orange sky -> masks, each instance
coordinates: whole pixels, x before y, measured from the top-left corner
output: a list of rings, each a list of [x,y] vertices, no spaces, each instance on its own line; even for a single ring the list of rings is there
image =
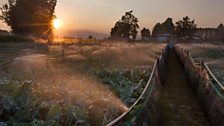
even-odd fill
[[[140,27],[147,27],[151,29],[157,22],[163,22],[168,17],[172,17],[175,22],[183,17],[188,15],[190,18],[195,19],[198,26],[203,27],[215,27],[224,22],[224,14],[223,16],[224,8],[224,0],[59,0],[56,9],[56,13],[57,17],[61,20],[63,26],[58,32],[62,35],[67,34],[72,31],[72,35],[83,34],[87,31],[109,34],[111,28],[115,23],[123,15],[125,11],[134,10],[134,14],[139,20]],[[5,24],[0,23],[0,29],[8,29]],[[0,4],[4,4],[2,3],[7,0],[1,0]],[[77,31],[83,31],[79,33]]]

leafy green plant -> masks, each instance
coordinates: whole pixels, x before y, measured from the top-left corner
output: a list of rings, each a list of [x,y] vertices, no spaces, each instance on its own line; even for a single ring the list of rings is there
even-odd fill
[[[147,82],[150,75],[150,73],[145,71],[132,70],[128,71],[113,71],[107,70],[99,69],[95,71],[96,75],[102,79],[103,83],[105,83],[116,95],[122,99],[122,101],[128,105],[131,105],[141,94]]]
[[[11,83],[3,85],[1,85],[1,91],[5,91],[0,96],[0,123],[2,126],[6,125],[21,126],[21,125],[26,126],[48,126],[75,125],[73,126],[80,125],[88,125],[86,113],[80,108],[78,106],[70,105],[55,104],[53,105],[45,102],[40,99],[39,99],[38,95],[33,94],[32,91],[32,83],[29,83],[25,82],[22,84],[17,84]]]

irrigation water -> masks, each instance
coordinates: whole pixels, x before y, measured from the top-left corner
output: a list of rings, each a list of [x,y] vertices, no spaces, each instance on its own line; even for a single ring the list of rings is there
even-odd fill
[[[56,59],[51,59],[45,55],[39,54],[33,54],[27,56],[16,58],[12,63],[2,70],[0,72],[4,75],[4,79],[7,80],[5,83],[10,83],[14,82],[18,83],[26,81],[32,82],[32,92],[35,96],[39,97],[42,101],[51,106],[63,105],[65,107],[70,105],[77,106],[81,112],[75,113],[77,117],[81,116],[82,120],[88,122],[92,125],[105,125],[127,110],[126,105],[118,98],[106,87],[98,80],[92,76],[88,74],[83,73],[79,73],[69,68],[65,65],[57,63]]]

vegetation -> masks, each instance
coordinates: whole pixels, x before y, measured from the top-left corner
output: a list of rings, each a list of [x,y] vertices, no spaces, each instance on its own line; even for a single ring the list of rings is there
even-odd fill
[[[221,44],[215,45],[217,44],[202,43],[204,44],[189,44],[191,45],[185,44],[180,44],[180,46],[190,51],[192,56],[196,62],[200,63],[200,61],[205,61],[209,66],[214,74],[218,79],[221,83],[224,83],[224,70],[223,72],[224,66],[224,46]]]
[[[217,29],[217,33],[220,38],[220,40],[224,41],[224,25],[222,24],[220,24]]]
[[[202,40],[207,41],[215,42],[216,41],[220,41],[224,42],[224,25],[221,23],[218,27],[214,28],[197,28],[197,30],[195,36],[200,37]]]
[[[160,33],[161,25],[162,24],[158,23],[154,26],[152,33],[152,35],[155,35]]]
[[[145,40],[150,38],[150,30],[145,28],[144,27],[141,31],[142,40]]]
[[[192,37],[194,35],[197,29],[196,25],[194,20],[191,21],[189,17],[187,16],[183,18],[184,19],[177,22],[176,21],[176,25],[173,24],[172,18],[167,18],[167,20],[163,23],[158,23],[154,26],[153,30],[152,35],[163,34],[175,34],[177,38],[183,37],[187,37],[185,36]]]
[[[132,14],[134,12],[132,11],[128,11],[130,12],[126,12],[124,16],[122,16],[122,17],[118,22],[117,21],[115,25],[111,30],[111,37],[115,37],[126,38],[135,40],[137,36],[138,31],[137,30],[139,27],[138,23],[138,19]]]
[[[31,93],[36,91],[32,88],[32,84],[33,85],[31,81],[26,81],[28,82],[24,82],[21,84],[15,83],[9,83],[0,87],[1,88],[0,99],[1,97],[0,104],[0,111],[1,111],[0,115],[0,119],[1,125],[32,126],[50,126],[55,125],[53,126],[66,125],[75,125],[73,124],[80,125],[89,125],[85,122],[83,121],[87,118],[84,117],[85,113],[81,111],[78,106],[70,105],[68,105],[64,106],[61,102],[60,106],[59,104],[50,104],[41,100],[41,99],[38,95],[38,93]],[[50,94],[51,96],[55,94]]]
[[[166,45],[160,44],[128,43],[108,43],[106,42],[94,45],[82,44],[66,45],[63,59],[61,59],[60,51],[61,52],[60,46],[54,45],[51,46],[48,53],[53,59],[45,57],[45,55],[32,52],[27,56],[22,54],[22,58],[17,58],[14,62],[4,69],[0,69],[0,82],[0,104],[5,105],[0,107],[0,117],[0,121],[2,125],[46,126],[55,125],[106,125],[121,114],[138,98],[149,78],[150,72],[155,59],[158,57],[160,50]],[[134,56],[139,58],[130,58]],[[21,54],[19,51],[15,53]]]
[[[14,81],[6,83],[0,87],[1,92],[0,93],[0,120],[1,124],[8,125],[41,126],[46,126],[57,125],[55,126],[64,125],[90,125],[89,123],[93,124],[93,122],[89,122],[92,117],[89,109],[87,107],[86,109],[80,106],[67,101],[62,97],[66,97],[62,90],[61,86],[55,86],[50,91],[46,92],[45,86],[41,87],[36,87],[33,81],[28,81],[22,82]],[[97,70],[96,73],[111,90],[115,93],[128,105],[132,105],[135,101],[140,95],[144,88],[144,87],[148,80],[150,73],[146,72],[136,71],[113,71]],[[47,95],[50,101],[45,101],[47,100],[42,95]],[[57,99],[56,97],[61,97],[62,100]],[[109,120],[104,120],[106,124]],[[56,89],[59,92],[55,92]]]
[[[150,73],[145,71],[123,71],[113,71],[100,69],[100,70],[95,71],[96,75],[98,75],[103,81],[118,97],[122,99],[126,105],[132,105],[137,99],[141,94],[143,90],[146,85],[150,75]]]
[[[194,20],[191,21],[189,17],[187,16],[182,19],[184,20],[181,20],[177,22],[176,21],[176,25],[175,32],[176,36],[180,38],[181,37],[187,37],[185,36],[192,37],[194,35],[197,29],[197,25],[196,25]]]
[[[158,23],[154,26],[152,34],[154,35],[159,34],[173,34],[175,30],[175,27],[173,23],[172,18],[167,18],[167,20],[163,23],[162,24]]]
[[[30,36],[36,37],[47,38],[52,35],[52,21],[55,17],[54,13],[57,0],[8,0],[8,4],[2,5],[4,6],[0,8],[2,15],[1,13],[0,19],[6,23],[7,25],[11,27],[13,33],[17,35]]]
[[[94,36],[90,35],[89,34],[88,39],[93,39],[93,37]]]
[[[224,25],[222,23],[218,26],[218,30],[223,32],[224,30]]]

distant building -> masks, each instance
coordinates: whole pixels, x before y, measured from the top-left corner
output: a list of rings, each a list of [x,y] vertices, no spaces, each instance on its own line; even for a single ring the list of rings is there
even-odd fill
[[[173,34],[155,34],[157,35],[153,35],[152,38],[153,39],[156,41],[163,42],[167,42],[172,41],[174,37],[173,38]]]

